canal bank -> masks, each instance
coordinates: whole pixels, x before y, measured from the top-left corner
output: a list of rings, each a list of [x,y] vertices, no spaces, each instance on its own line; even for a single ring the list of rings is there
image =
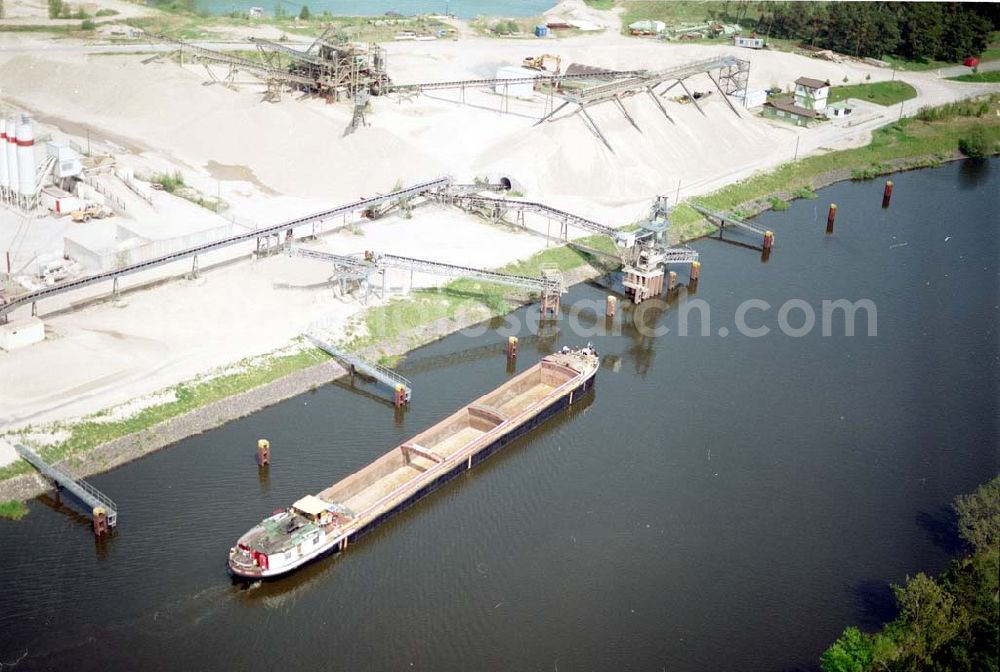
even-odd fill
[[[887,174],[894,171],[936,166],[963,156],[956,149],[959,140],[974,125],[983,125],[995,147],[1000,144],[1000,122],[995,113],[1000,97],[994,95],[945,106],[933,120],[907,119],[877,131],[868,147],[808,157],[694,200],[712,208],[750,216],[779,206],[783,208],[793,199],[815,197],[815,190],[842,181]],[[299,356],[277,371],[275,380],[268,379],[263,390],[258,391],[259,382],[234,382],[228,398],[212,398],[206,411],[186,408],[179,412],[151,413],[149,421],[122,423],[124,433],[107,442],[97,441],[91,437],[108,435],[103,431],[73,442],[55,439],[55,445],[35,445],[50,459],[74,458],[72,468],[83,476],[98,473],[162,447],[182,437],[235,419],[336,377],[323,367],[321,355],[312,358]],[[504,301],[483,306],[484,310],[464,312],[416,326],[403,335],[374,333],[369,340],[389,340],[387,346],[371,346],[363,353],[373,358],[396,357],[483,319],[502,314],[516,305]],[[29,498],[44,490],[46,486],[24,463],[0,468],[0,501]],[[673,235],[677,240],[694,240],[714,231],[692,208],[682,204],[674,213]],[[74,425],[89,422],[87,417],[79,421],[32,429],[30,434],[53,437],[76,430]],[[578,255],[568,263],[577,264],[572,283],[600,276],[601,272],[587,266],[585,257]],[[318,371],[297,373],[318,365]],[[289,381],[279,382],[282,376],[293,374]]]
[[[192,410],[173,415],[107,441],[91,441],[92,445],[74,449],[69,445],[72,438],[54,449],[68,449],[68,461],[74,474],[85,477],[108,471],[168,446],[184,438],[210,430],[326,384],[348,377],[347,371],[321,351],[302,343],[254,362],[237,364],[235,370],[254,366],[269,367],[274,359],[288,359],[289,370],[270,381],[211,401]],[[362,350],[360,356],[372,359],[399,358],[414,349],[501,314],[464,310],[422,325],[405,334]],[[5,480],[0,480],[0,502],[25,501],[51,490],[51,485],[25,463],[18,462],[0,471]],[[606,272],[584,263],[564,273],[564,279],[570,286],[600,277]],[[64,423],[52,426],[26,429],[20,437],[57,436],[68,429]],[[97,422],[105,428],[104,435],[115,433],[116,426],[125,428],[146,423],[129,419],[117,425],[114,420]],[[228,368],[209,377],[210,385],[212,379],[234,375]],[[156,393],[153,398],[162,397],[173,390],[193,386],[183,385]],[[512,302],[511,309],[531,303],[525,299]],[[79,442],[89,442],[89,434],[81,433]],[[158,410],[155,403],[139,412]],[[92,422],[94,417],[80,419],[80,424]],[[16,441],[20,434],[8,435],[8,440]],[[70,422],[68,430],[71,434],[77,428]],[[19,514],[21,509],[11,508]]]
[[[711,306],[710,336],[680,337],[679,308],[645,310],[640,318],[671,332],[650,338],[635,328],[636,312],[623,306],[607,334],[603,314],[578,317],[603,357],[596,397],[552,421],[331,560],[316,563],[283,581],[242,591],[228,584],[223,559],[237,536],[269,512],[334,482],[508,378],[499,325],[525,319],[534,307],[520,309],[485,333],[460,333],[411,352],[400,371],[430,395],[419,396],[399,425],[387,407],[330,384],[93,478],[121,507],[119,534],[94,545],[88,522],[49,498],[33,500],[25,522],[0,522],[0,542],[7,552],[0,659],[26,669],[268,669],[288,663],[287,641],[296,641],[295,666],[371,669],[617,669],[815,669],[819,654],[851,622],[871,628],[892,618],[888,583],[943,569],[950,557],[947,506],[956,494],[971,491],[996,469],[996,311],[997,233],[990,214],[996,211],[1000,165],[995,161],[898,174],[891,208],[881,209],[882,182],[839,183],[822,192],[819,202],[799,201],[759,219],[782,243],[766,264],[751,250],[707,240],[695,244],[705,260],[696,296]],[[784,336],[776,323],[777,308],[796,298],[813,305],[834,298],[871,299],[878,307],[877,337],[858,324],[856,334]],[[520,340],[519,371],[575,336],[566,324]],[[732,329],[737,308],[753,298],[773,306],[753,313],[752,326],[771,326],[769,337],[741,337]],[[565,305],[603,300],[606,290],[583,283],[572,288]],[[259,437],[271,439],[271,466],[261,474],[252,461]],[[826,201],[841,205],[835,234],[824,234]]]

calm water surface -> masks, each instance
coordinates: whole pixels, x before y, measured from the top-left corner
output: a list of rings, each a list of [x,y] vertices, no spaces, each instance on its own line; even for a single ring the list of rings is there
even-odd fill
[[[819,653],[850,622],[872,627],[893,615],[888,585],[918,571],[939,572],[955,548],[947,504],[995,474],[998,467],[998,224],[1000,160],[897,175],[891,209],[880,209],[882,181],[835,186],[760,220],[777,233],[777,248],[765,265],[753,251],[707,239],[698,244],[704,266],[697,296],[711,305],[713,334],[751,297],[776,307],[749,320],[777,329],[776,308],[788,299],[870,299],[878,305],[878,337],[821,337],[676,337],[678,309],[644,314],[641,319],[673,329],[661,338],[642,338],[630,324],[636,313],[623,308],[621,334],[594,337],[604,359],[595,394],[337,556],[318,562],[288,579],[247,590],[231,585],[225,572],[226,552],[237,536],[269,512],[344,476],[507,378],[501,335],[454,336],[415,352],[403,368],[416,387],[413,409],[397,424],[390,408],[332,384],[92,479],[120,504],[118,537],[95,546],[87,520],[43,497],[22,522],[1,521],[0,663],[22,659],[17,670],[314,670],[814,670]],[[520,370],[572,337],[522,338]],[[270,438],[274,461],[261,479],[252,459],[258,437]],[[574,287],[565,301],[602,300],[607,291],[590,285]],[[835,236],[824,236],[826,204],[840,205]]]

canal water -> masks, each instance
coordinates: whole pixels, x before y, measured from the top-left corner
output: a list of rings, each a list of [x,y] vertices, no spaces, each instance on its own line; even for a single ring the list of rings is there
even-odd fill
[[[776,248],[766,264],[754,250],[708,239],[697,243],[704,266],[695,298],[710,305],[710,335],[680,336],[679,308],[619,311],[620,333],[574,338],[565,320],[558,333],[522,334],[519,370],[565,342],[592,340],[604,358],[594,394],[349,548],[284,580],[242,590],[225,575],[226,551],[239,535],[271,511],[336,480],[508,378],[501,334],[459,334],[415,351],[402,368],[416,386],[412,409],[398,423],[391,408],[337,385],[326,386],[91,479],[120,504],[118,536],[96,545],[86,519],[46,498],[31,502],[27,519],[1,522],[0,663],[20,661],[16,670],[401,670],[815,670],[819,653],[850,623],[870,628],[893,616],[889,584],[919,571],[940,572],[957,546],[948,504],[998,472],[998,226],[1000,160],[896,175],[892,207],[880,209],[882,181],[838,184],[759,221],[776,232]],[[859,313],[854,337],[845,337],[842,317],[822,336],[822,300],[870,300],[877,307],[877,335],[869,336],[864,311]],[[817,325],[807,336],[782,335],[779,311],[793,299],[815,307]],[[738,334],[737,309],[751,298],[769,303],[745,314],[747,325],[772,329],[762,338]],[[606,289],[582,284],[566,295],[564,305],[604,301]],[[261,477],[252,458],[259,437],[271,439],[273,464]],[[835,235],[825,236],[826,205],[839,204]],[[802,326],[806,308],[783,312],[790,329]],[[579,327],[605,327],[592,312],[577,319]],[[665,336],[642,335],[634,320],[649,328],[668,327]],[[536,305],[512,315],[522,320]]]

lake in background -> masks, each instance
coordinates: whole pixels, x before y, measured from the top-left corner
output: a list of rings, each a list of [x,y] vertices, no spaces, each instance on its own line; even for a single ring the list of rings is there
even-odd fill
[[[211,14],[225,14],[235,9],[245,11],[254,6],[262,7],[266,13],[272,13],[279,2],[285,11],[291,14],[297,14],[303,4],[307,4],[314,15],[327,11],[334,15],[347,16],[379,16],[391,11],[407,16],[427,14],[453,14],[462,19],[473,19],[479,16],[526,17],[540,15],[555,6],[555,0],[310,0],[303,2],[283,0],[239,0],[235,2],[223,0],[200,0],[197,6],[206,8]]]
[[[838,184],[756,220],[776,232],[776,247],[767,264],[752,250],[712,240],[697,242],[703,265],[697,296],[710,304],[713,337],[677,336],[679,309],[646,311],[639,319],[672,329],[666,337],[644,337],[634,328],[635,309],[619,310],[620,334],[592,336],[603,357],[595,393],[350,547],[285,579],[246,590],[231,584],[226,572],[226,552],[240,535],[273,510],[330,484],[509,378],[501,334],[454,335],[413,352],[400,370],[414,382],[414,404],[400,424],[391,408],[334,383],[192,438],[91,480],[120,504],[118,536],[95,544],[88,519],[47,497],[28,503],[32,513],[20,522],[0,521],[3,568],[0,663],[22,659],[16,670],[546,670],[788,671],[818,669],[818,655],[851,623],[872,629],[895,615],[889,585],[919,571],[939,573],[957,549],[949,503],[991,478],[998,470],[998,228],[1000,159],[896,175],[892,208],[880,209],[883,180]],[[792,298],[814,304],[837,298],[873,300],[879,335],[869,338],[863,318],[856,337],[777,334],[776,308]],[[519,371],[562,344],[579,342],[561,322],[558,333],[520,339]],[[748,319],[774,331],[763,339],[734,335],[734,311],[746,299],[763,299],[775,308]],[[589,299],[602,306],[607,290],[587,284],[573,287],[562,305]],[[253,452],[261,436],[272,441],[272,465],[259,476]],[[827,203],[840,205],[834,236],[824,235]],[[591,314],[582,324],[605,323]]]

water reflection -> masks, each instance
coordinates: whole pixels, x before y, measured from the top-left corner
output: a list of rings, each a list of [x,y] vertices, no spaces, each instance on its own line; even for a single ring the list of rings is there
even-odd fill
[[[962,190],[974,189],[985,183],[989,179],[992,168],[992,162],[985,159],[968,159],[959,162],[959,171],[958,188]]]

